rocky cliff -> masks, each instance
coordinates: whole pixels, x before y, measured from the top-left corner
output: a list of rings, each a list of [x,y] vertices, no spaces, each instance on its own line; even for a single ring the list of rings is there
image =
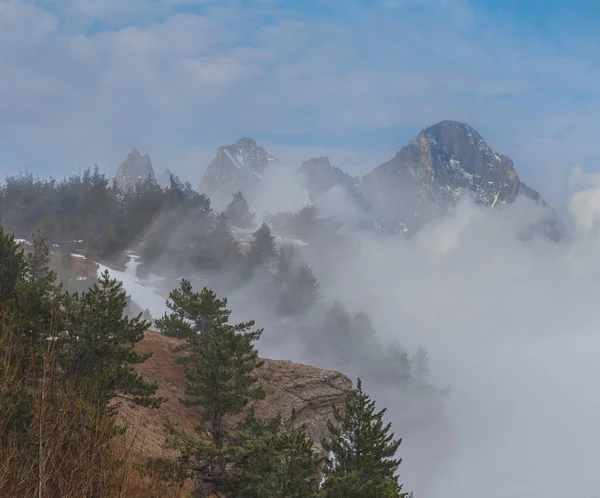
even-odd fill
[[[202,180],[201,189],[204,193],[212,196],[218,193],[223,196],[229,196],[238,190],[246,191],[247,187],[261,181],[262,176],[267,168],[278,161],[270,155],[251,138],[244,137],[238,140],[235,144],[219,147],[215,157],[211,162],[206,171]]]
[[[176,362],[178,355],[172,351],[182,341],[167,337],[157,332],[148,331],[143,339],[137,346],[140,352],[153,352],[152,357],[139,366],[139,371],[147,378],[159,384],[158,396],[169,398],[167,402],[158,410],[142,408],[127,404],[123,405],[120,412],[121,422],[128,427],[127,435],[136,454],[143,457],[156,457],[168,454],[163,448],[166,435],[164,424],[167,419],[180,424],[191,431],[199,423],[199,413],[197,408],[184,406],[178,401],[185,396],[183,392],[185,381],[182,366]],[[320,448],[320,441],[326,434],[326,422],[332,411],[332,406],[343,403],[347,394],[352,388],[352,382],[341,373],[280,360],[265,360],[265,364],[258,372],[260,382],[267,392],[267,398],[256,405],[256,415],[261,418],[273,417],[280,413],[288,417],[295,408],[299,422],[306,423],[308,433]]]
[[[127,188],[136,184],[149,178],[155,180],[155,173],[148,153],[142,156],[137,149],[133,149],[119,167],[115,176],[115,179],[121,188]]]
[[[477,203],[493,208],[512,203],[520,197],[528,198],[547,209],[547,216],[534,228],[541,230],[546,237],[557,240],[563,236],[565,230],[558,218],[537,192],[526,185],[520,180],[511,159],[492,150],[474,128],[466,124],[454,121],[444,121],[425,129],[389,161],[377,167],[362,179],[361,190],[371,207],[374,218],[381,228],[390,232],[414,233],[428,221],[444,213],[463,196],[468,195]]]
[[[305,186],[311,198],[316,199],[322,194],[328,191],[334,187],[340,187],[347,195],[349,200],[353,202],[356,207],[362,210],[367,210],[368,206],[367,202],[360,190],[360,180],[351,176],[343,171],[339,167],[332,166],[328,157],[311,158],[300,166],[299,171],[304,178],[305,182]]]

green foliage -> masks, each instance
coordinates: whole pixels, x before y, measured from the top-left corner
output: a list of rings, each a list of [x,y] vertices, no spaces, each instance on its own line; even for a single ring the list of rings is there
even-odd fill
[[[87,169],[60,182],[53,180],[43,180],[30,174],[8,177],[0,192],[1,217],[3,225],[25,238],[39,229],[45,239],[62,247],[68,245],[70,241],[89,240],[90,250],[106,258],[139,242],[159,218],[175,212],[177,221],[181,222],[181,216],[191,214],[198,218],[211,216],[210,203],[208,198],[193,191],[191,185],[175,180],[169,188],[163,189],[150,179],[139,182],[133,187],[123,189],[108,180],[97,168]],[[170,223],[167,231],[163,232],[163,239],[176,228],[176,224]]]
[[[290,420],[282,425],[280,417],[262,424],[255,422],[242,446],[244,450],[243,458],[238,462],[236,472],[230,481],[227,492],[231,498],[316,498],[319,487],[319,474],[324,460],[316,456],[313,443],[306,433],[306,426],[298,424],[296,412],[293,411]]]
[[[266,222],[263,222],[259,229],[254,233],[254,237],[250,244],[250,249],[248,253],[248,261],[250,268],[254,269],[264,265],[267,265],[276,259],[277,255],[275,241],[270,229]]]
[[[329,455],[328,466],[322,492],[323,498],[388,498],[404,496],[401,492],[402,487],[396,474],[401,462],[395,456],[402,440],[394,440],[394,434],[390,433],[391,423],[384,424],[383,419],[386,409],[376,410],[374,401],[363,391],[360,378],[356,390],[349,396],[343,409],[334,406],[333,419],[328,421],[329,438],[323,441],[323,447]]]
[[[100,278],[99,282],[82,294],[69,295],[66,300],[66,329],[59,339],[63,349],[60,360],[65,374],[70,377],[91,379],[100,386],[106,403],[116,396],[124,397],[144,406],[158,406],[162,400],[153,396],[157,386],[143,379],[134,369],[134,365],[144,362],[151,354],[138,354],[133,348],[143,337],[144,332],[149,324],[141,319],[141,314],[131,319],[125,315],[128,299],[121,283],[112,279],[106,271]]]
[[[202,406],[202,421],[209,424],[210,435],[215,445],[220,448],[225,441],[226,435],[223,424],[225,416],[240,413],[245,409],[250,401],[265,398],[265,391],[257,384],[258,379],[253,372],[264,363],[258,359],[258,352],[252,344],[261,336],[262,329],[251,331],[254,321],[232,325],[218,323],[207,330],[203,337],[189,338],[191,354],[184,359],[185,371],[187,380],[185,390],[186,397],[185,404]]]
[[[411,371],[414,378],[421,382],[427,382],[430,374],[429,367],[429,357],[427,351],[423,347],[419,347],[416,352],[413,356],[411,361],[412,367]]]
[[[124,397],[148,406],[157,406],[161,400],[153,396],[156,386],[145,382],[134,370],[132,366],[145,360],[148,356],[136,354],[133,348],[142,337],[146,324],[138,318],[130,319],[122,316],[128,300],[118,283],[105,274],[99,283],[86,293],[73,295],[63,292],[49,266],[50,258],[49,248],[38,233],[26,258],[13,239],[0,232],[0,252],[6,256],[2,270],[7,277],[10,299],[1,301],[0,340],[0,495],[20,497],[41,496],[121,496],[124,488],[113,490],[112,485],[122,465],[109,442],[123,430],[117,426],[115,414],[118,406],[111,403],[115,397]]]
[[[308,264],[301,262],[299,257],[293,246],[284,247],[279,250],[275,280],[277,291],[277,311],[284,315],[292,315],[306,312],[310,307],[318,301],[319,297],[319,283],[313,272],[312,268]]]
[[[26,257],[27,263],[23,277],[18,286],[18,305],[15,311],[18,323],[18,330],[23,337],[21,343],[32,351],[36,347],[42,347],[44,341],[51,337],[52,331],[49,329],[60,330],[64,314],[61,305],[63,297],[62,287],[56,284],[57,276],[55,272],[50,269],[50,248],[39,232],[33,237],[32,248]]]
[[[166,305],[173,311],[156,321],[157,328],[167,335],[187,339],[184,348],[189,354],[181,359],[184,364],[187,381],[185,389],[185,404],[202,406],[202,420],[204,424],[208,422],[213,443],[219,448],[223,446],[225,439],[223,420],[226,415],[241,413],[250,401],[265,398],[264,390],[258,386],[254,371],[264,363],[258,359],[258,353],[253,344],[262,335],[262,329],[252,331],[255,321],[232,325],[228,323],[231,312],[227,307],[227,298],[219,299],[214,292],[206,288],[199,293],[194,293],[190,282],[183,279],[179,288],[171,293]]]
[[[241,191],[239,191],[233,194],[233,198],[229,205],[226,208],[224,214],[228,222],[233,226],[241,228],[250,228],[254,226],[255,215],[251,212],[247,202]]]
[[[26,259],[22,249],[16,241],[14,234],[9,235],[5,233],[3,227],[0,226],[0,307],[3,309],[16,299],[17,291],[19,280],[23,278],[27,265]]]
[[[318,207],[313,204],[308,204],[296,212],[285,212],[274,215],[268,215],[267,220],[273,227],[282,232],[305,239],[325,234],[333,234],[340,228],[340,224],[333,220],[320,217]]]
[[[167,336],[193,341],[197,337],[201,338],[205,336],[209,329],[219,324],[227,324],[231,311],[227,307],[227,298],[219,299],[215,292],[205,287],[198,293],[194,292],[190,281],[182,279],[179,289],[175,289],[170,294],[166,306],[172,311],[156,321],[156,327]]]
[[[208,267],[212,269],[223,269],[230,270],[242,261],[242,254],[238,243],[233,235],[224,215],[218,215],[214,223],[214,228],[209,233],[205,241],[195,245],[200,250],[194,250],[192,258],[192,262],[200,266]]]

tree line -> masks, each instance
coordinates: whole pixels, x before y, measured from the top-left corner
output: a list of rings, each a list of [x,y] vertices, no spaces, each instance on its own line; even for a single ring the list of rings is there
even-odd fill
[[[122,188],[115,180],[109,179],[95,167],[61,180],[43,179],[28,173],[7,177],[0,189],[0,221],[7,230],[24,239],[38,231],[52,245],[56,244],[68,251],[75,245],[85,243],[89,250],[102,258],[111,258],[132,247],[142,246],[144,259],[149,266],[167,255],[169,260],[204,269],[219,269],[239,263],[243,256],[229,228],[256,228],[255,218],[241,192],[236,193],[224,213],[214,212],[209,198],[195,191],[189,182],[184,182],[172,175],[169,187],[163,188],[149,177],[133,185]],[[321,227],[311,207],[291,217],[300,220],[296,224],[304,232],[310,231],[310,224]]]
[[[0,495],[4,496],[128,496],[123,461],[115,448],[115,439],[127,429],[118,425],[117,416],[121,403],[133,403],[159,410],[164,400],[156,396],[157,385],[144,379],[134,368],[150,357],[135,350],[149,324],[139,315],[131,318],[126,312],[128,298],[121,284],[104,274],[86,292],[66,292],[50,266],[50,248],[41,236],[34,237],[32,250],[26,255],[13,236],[0,229]],[[231,324],[227,300],[206,288],[196,293],[185,279],[167,300],[169,312],[155,322],[164,334],[183,339],[182,353],[186,382],[184,403],[201,407],[196,433],[190,434],[172,425],[168,444],[178,450],[178,460],[149,460],[144,471],[167,482],[192,478],[195,496],[251,497],[378,498],[405,496],[397,472],[401,462],[395,457],[400,444],[384,421],[385,410],[378,410],[359,382],[344,406],[336,407],[328,424],[329,436],[321,443],[326,452],[320,454],[293,412],[266,421],[255,418],[252,403],[267,396],[258,381],[257,370],[262,365],[255,344],[262,332],[253,321]],[[261,249],[255,248],[255,255],[265,256]],[[232,425],[231,417],[240,419]]]

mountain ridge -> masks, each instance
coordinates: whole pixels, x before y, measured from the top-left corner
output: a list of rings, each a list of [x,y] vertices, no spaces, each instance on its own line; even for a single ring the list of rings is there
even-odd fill
[[[123,188],[127,188],[132,187],[136,184],[149,178],[156,180],[154,169],[150,158],[148,154],[140,155],[140,154],[137,148],[133,148],[119,167],[114,177],[115,181]]]

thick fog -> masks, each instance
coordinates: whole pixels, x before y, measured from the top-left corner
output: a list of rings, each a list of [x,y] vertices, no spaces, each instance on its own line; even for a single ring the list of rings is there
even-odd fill
[[[572,238],[559,244],[536,237],[525,239],[519,236],[540,214],[540,208],[525,201],[491,210],[464,200],[443,219],[433,222],[412,238],[354,230],[353,219],[340,230],[356,244],[348,253],[327,250],[312,244],[299,248],[320,281],[322,302],[340,301],[350,313],[364,311],[370,316],[382,344],[397,342],[412,353],[421,345],[429,352],[432,385],[451,388],[444,398],[443,411],[428,422],[405,424],[403,391],[366,381],[366,388],[388,412],[397,435],[403,438],[401,476],[407,490],[413,490],[418,498],[463,498],[596,496],[600,486],[597,475],[600,464],[600,400],[595,384],[600,375],[600,278],[600,188],[596,179],[576,168],[571,181],[570,220]],[[310,316],[283,319],[273,316],[254,284],[234,291],[228,297],[236,319],[254,319],[265,331],[259,347],[263,356],[309,362],[325,368],[336,367],[353,377],[356,372],[297,347],[297,336],[286,331],[312,324]],[[272,178],[250,206],[260,214],[299,209],[304,204],[302,182],[291,172],[285,170]],[[354,213],[348,199],[336,190],[321,197],[322,214]],[[426,419],[423,407],[411,415]]]

